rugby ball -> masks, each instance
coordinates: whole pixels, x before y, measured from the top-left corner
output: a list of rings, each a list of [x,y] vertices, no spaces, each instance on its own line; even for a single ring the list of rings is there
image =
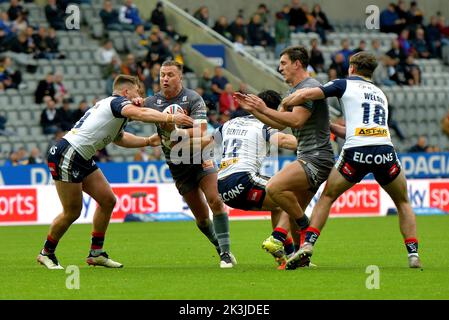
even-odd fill
[[[163,110],[163,113],[173,114],[178,113],[184,113],[184,109],[179,105],[177,104],[174,104],[170,105]]]

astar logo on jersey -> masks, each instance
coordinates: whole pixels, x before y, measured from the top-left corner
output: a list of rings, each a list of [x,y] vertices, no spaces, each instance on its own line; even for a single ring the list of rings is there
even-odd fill
[[[117,198],[117,202],[114,208],[113,212],[112,219],[123,219],[126,214],[135,213],[147,213],[158,212],[158,192],[157,187],[114,187],[113,191]]]
[[[37,193],[36,189],[1,189],[0,196],[0,222],[14,222],[37,221]]]
[[[444,211],[449,212],[449,183],[447,182],[430,182],[429,184],[430,196],[430,207],[437,208],[439,208]]]
[[[361,136],[380,137],[387,137],[388,135],[388,130],[380,127],[375,127],[377,128],[356,128],[355,135],[357,136]]]
[[[332,207],[330,212],[333,214],[369,214],[376,215],[380,214],[380,186],[377,184],[365,184],[361,183],[356,185],[339,197]]]

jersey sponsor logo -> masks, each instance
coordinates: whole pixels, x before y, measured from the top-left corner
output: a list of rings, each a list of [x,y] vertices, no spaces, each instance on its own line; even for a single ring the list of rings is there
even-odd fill
[[[361,136],[380,137],[388,137],[388,130],[384,128],[378,127],[374,127],[376,128],[356,128],[355,133],[356,136]]]
[[[342,169],[341,169],[343,173],[347,175],[347,176],[351,176],[352,177],[354,175],[355,171],[348,163],[345,163]]]
[[[395,164],[389,169],[388,173],[390,177],[393,177],[398,173],[399,169],[397,165]]]
[[[378,165],[383,164],[385,164],[393,161],[394,157],[393,158],[393,153],[381,154],[373,155],[375,154],[367,154],[360,152],[354,152],[353,159],[353,161],[364,164],[373,164],[373,163]]]
[[[432,182],[429,184],[430,194],[430,207],[437,208],[441,209],[447,212],[449,212],[449,183],[447,182]]]
[[[0,196],[0,222],[12,222],[33,221],[37,221],[37,189],[2,189]]]
[[[187,96],[183,96],[182,101],[183,102],[187,102]]]
[[[157,99],[156,103],[157,105],[161,105],[162,104],[162,100],[161,99]]]
[[[79,171],[75,170],[72,171],[72,176],[76,179],[77,179],[79,175]]]
[[[127,213],[135,213],[139,214],[148,213],[158,212],[158,187],[113,187],[112,189],[117,198],[117,202],[113,210],[112,219],[123,219]]]
[[[239,158],[233,158],[231,159],[222,161],[220,164],[219,169],[219,171],[224,169],[238,162],[239,160]]]
[[[241,183],[230,190],[221,194],[220,195],[223,201],[228,201],[235,198],[240,195],[243,190],[245,189],[243,185]]]

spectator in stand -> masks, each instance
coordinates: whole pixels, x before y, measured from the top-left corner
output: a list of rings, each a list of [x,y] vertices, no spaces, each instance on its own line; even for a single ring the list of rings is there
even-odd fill
[[[334,68],[329,68],[328,71],[328,81],[330,81],[335,80],[339,78],[337,75],[337,70]]]
[[[229,29],[229,26],[227,18],[224,16],[220,16],[217,20],[213,28],[214,32],[215,31],[224,37],[225,37],[228,39],[232,40],[232,36],[228,29]]]
[[[20,164],[18,160],[19,160],[18,155],[18,153],[12,150],[8,158],[5,162],[4,165],[5,167],[12,166],[18,166]]]
[[[155,92],[153,90],[153,84],[158,83],[159,83],[160,77],[160,69],[161,65],[157,63],[152,66],[152,67],[143,82],[146,89],[147,95],[147,96],[154,95]]]
[[[73,112],[70,105],[71,101],[70,99],[64,99],[62,103],[62,107],[58,108],[57,111],[59,114],[59,118],[61,122],[61,126],[60,126],[63,131],[67,131],[71,130],[71,129],[75,123],[74,119],[73,118]]]
[[[95,54],[95,59],[98,64],[102,67],[102,73],[104,78],[107,78],[108,72],[111,68],[111,64],[113,64],[113,62],[115,66],[121,66],[121,61],[117,51],[113,48],[113,44],[111,40],[105,40],[102,47],[97,50]]]
[[[194,14],[193,16],[198,20],[207,26],[209,26],[209,14],[208,7],[206,6],[201,6]]]
[[[49,28],[47,37],[45,39],[48,50],[47,57],[50,59],[64,59],[65,55],[59,51],[59,41],[57,38],[56,30],[53,28]]]
[[[14,40],[15,36],[15,35],[10,27],[9,19],[7,14],[5,13],[7,12],[0,12],[0,52],[7,51],[7,50],[10,46],[12,40]]]
[[[362,40],[359,41],[359,44],[357,48],[353,50],[352,55],[354,55],[355,54],[366,50],[366,41],[362,39]]]
[[[392,86],[397,85],[395,81],[391,80],[391,76],[393,76],[395,72],[394,63],[393,59],[387,55],[383,55],[378,61],[378,65],[373,74],[372,78],[374,83],[379,86]]]
[[[289,23],[290,27],[293,32],[303,32],[304,30],[304,26],[308,23],[306,15],[301,7],[300,1],[298,0],[292,0],[289,15],[290,18]]]
[[[65,11],[64,11],[57,7],[56,0],[48,0],[48,4],[45,7],[45,13],[47,21],[51,27],[55,29],[56,30],[64,30],[65,28],[65,20],[64,22],[65,15]]]
[[[226,116],[229,120],[231,113],[232,113],[237,110],[238,104],[237,100],[233,97],[234,91],[233,87],[231,83],[227,83],[223,91],[220,96],[219,103],[220,109],[219,107],[220,114]]]
[[[219,117],[219,115],[217,111],[215,110],[209,110],[207,111],[208,123],[208,127],[209,127],[213,130],[221,126],[221,124],[218,119]]]
[[[35,103],[39,104],[43,102],[43,97],[48,96],[52,98],[50,99],[54,99],[56,91],[55,92],[54,81],[54,76],[52,73],[48,73],[50,74],[47,74],[46,78],[44,79],[39,82],[35,92]]]
[[[16,53],[23,54],[28,56],[28,59],[33,59],[34,55],[34,48],[30,46],[29,45],[27,36],[26,31],[24,31],[19,33],[17,37],[12,41],[10,49],[14,52]]]
[[[317,27],[321,28],[326,31],[332,32],[334,29],[332,25],[330,23],[328,19],[326,14],[322,11],[321,7],[318,3],[313,6],[312,14],[315,18],[317,21]]]
[[[343,55],[344,57],[344,67],[347,69],[349,69],[349,60],[350,58],[353,54],[353,50],[350,49],[350,43],[348,39],[345,39],[341,40],[341,50],[337,51],[337,55],[339,53]]]
[[[257,13],[252,17],[251,21],[248,26],[248,44],[252,46],[264,46],[264,47],[273,45],[273,40],[272,38],[265,30],[260,17]]]
[[[215,98],[215,102],[219,100],[221,94],[222,94],[226,84],[229,82],[227,78],[223,75],[223,71],[221,67],[220,66],[216,66],[214,70],[214,77],[212,77],[211,81],[212,85],[211,87],[216,99]]]
[[[20,13],[24,10],[22,6],[21,4],[20,6],[19,0],[11,0],[9,9],[7,11],[8,16],[10,21],[13,21],[17,19]]]
[[[431,58],[431,54],[429,50],[429,48],[425,39],[425,34],[423,29],[419,27],[416,31],[415,39],[412,42],[413,51],[416,58],[421,58],[426,59]]]
[[[411,23],[411,17],[412,19],[410,12],[406,9],[406,5],[404,1],[402,0],[398,0],[398,2],[395,8],[395,10],[400,20],[404,22],[405,25],[407,25]]]
[[[152,12],[150,20],[153,25],[155,25],[159,26],[160,30],[166,32],[167,30],[167,22],[163,7],[163,3],[159,1],[156,5],[155,9]]]
[[[126,60],[122,63],[121,68],[121,73],[123,74],[138,77],[143,82],[144,78],[142,67],[137,63],[133,54],[128,54]]]
[[[239,53],[243,53],[245,50],[245,42],[244,38],[240,35],[235,36],[234,47],[235,52]]]
[[[75,123],[81,119],[89,108],[86,100],[82,100],[79,104],[78,109],[74,111],[73,112],[73,120]]]
[[[103,4],[103,7],[99,14],[101,18],[103,25],[106,31],[107,30],[122,31],[122,26],[120,23],[119,16],[119,12],[115,9],[114,9],[111,1],[109,0],[105,0]]]
[[[247,39],[247,35],[245,22],[242,16],[238,15],[240,16],[237,16],[234,22],[233,21],[229,27],[229,31],[231,35],[231,40],[235,42],[236,38],[237,34],[238,35],[242,36],[245,40]]]
[[[290,45],[290,33],[291,33],[289,25],[288,17],[288,13],[290,9],[289,6],[284,6],[282,11],[276,13],[275,30],[275,57],[279,57],[281,52]]]
[[[26,31],[27,27],[29,26],[28,19],[28,11],[24,10],[22,11],[20,11],[19,14],[18,18],[12,22],[12,30],[16,33],[20,33]]]
[[[270,19],[269,13],[270,13],[266,5],[262,3],[263,4],[259,4],[257,9],[253,16],[257,14],[258,15],[260,16],[261,22],[264,27],[264,28],[268,28],[270,20],[269,17]]]
[[[371,50],[370,50],[376,57],[378,61],[384,54],[384,53],[381,48],[381,43],[379,39],[373,39],[371,43]]]
[[[60,73],[56,73],[54,77],[54,82],[55,94],[54,99],[58,105],[59,104],[65,99],[71,99],[70,94],[66,88],[63,83],[63,75]]]
[[[396,11],[396,6],[392,3],[390,3],[387,8],[388,9],[383,10],[380,15],[380,30],[381,32],[390,33],[396,33],[398,34],[404,29],[406,21],[400,18]]]
[[[325,72],[324,67],[324,63],[325,63],[323,55],[321,51],[318,47],[318,40],[316,39],[312,39],[310,43],[311,45],[310,56],[309,63],[317,73],[321,72]]]
[[[413,25],[422,25],[424,17],[424,14],[422,10],[418,8],[417,2],[416,1],[412,1],[410,4],[410,8],[409,12],[410,18],[410,23]]]
[[[412,48],[411,44],[409,40],[410,35],[410,31],[408,29],[404,29],[400,34],[399,39],[400,46],[403,50],[406,55],[407,56],[412,53]]]
[[[44,160],[39,149],[37,147],[33,147],[31,150],[30,155],[27,162],[31,165],[32,164],[40,164],[44,163]]]
[[[419,85],[421,81],[421,71],[418,65],[414,61],[413,55],[409,55],[404,63],[400,63],[396,68],[396,73],[392,76],[392,80],[394,80],[397,84],[402,85],[408,85],[412,86]]]
[[[430,52],[433,57],[440,58],[442,57],[442,43],[441,38],[442,40],[442,34],[441,34],[439,25],[438,20],[436,16],[433,16],[430,18],[430,22],[426,28],[426,39]]]
[[[42,111],[40,119],[40,124],[43,130],[43,134],[55,134],[61,127],[61,120],[58,113],[56,109],[56,104],[54,100],[49,96],[45,96],[44,101],[47,107]]]
[[[342,79],[347,77],[348,75],[348,69],[346,66],[345,62],[345,58],[343,54],[341,53],[337,53],[332,63],[329,68],[335,70],[337,78]]]
[[[408,152],[415,153],[422,152],[426,152],[427,144],[427,138],[424,136],[419,136],[418,139],[417,143],[408,150]]]
[[[44,26],[40,26],[37,32],[32,35],[33,41],[35,43],[36,49],[36,58],[40,59],[44,59],[47,58],[47,45],[45,40],[47,36],[47,30]]]
[[[202,75],[199,79],[199,81],[198,85],[203,91],[203,92],[202,96],[205,102],[209,101],[213,104],[214,104],[218,101],[217,100],[212,89],[212,78],[210,74],[210,70],[208,69],[204,69]]]
[[[17,71],[12,68],[12,61],[10,57],[6,56],[2,56],[0,59],[0,90],[13,89],[18,89],[21,84],[22,80],[22,75],[20,71]]]
[[[170,52],[168,48],[164,46],[164,45],[160,38],[159,33],[157,30],[152,30],[150,34],[150,44],[148,52],[146,57],[145,60],[147,64],[150,68],[156,63],[161,64],[170,57]]]
[[[119,20],[124,30],[130,31],[134,31],[137,25],[144,24],[145,24],[140,17],[138,8],[133,4],[133,0],[125,0],[124,5],[120,7],[119,18]],[[148,25],[145,25],[145,29],[148,29],[152,27]]]
[[[394,66],[398,65],[400,63],[404,63],[407,57],[404,51],[400,46],[399,40],[395,39],[394,38],[391,42],[391,49],[385,54],[392,59],[393,65]]]

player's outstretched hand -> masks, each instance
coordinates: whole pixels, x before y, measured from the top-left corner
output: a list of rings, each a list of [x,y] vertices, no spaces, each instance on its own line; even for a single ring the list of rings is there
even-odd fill
[[[139,97],[132,99],[132,103],[136,106],[140,107],[144,106],[144,99],[140,97]]]
[[[190,117],[182,113],[175,113],[174,116],[174,123],[178,126],[182,126],[193,127],[193,119]]]

